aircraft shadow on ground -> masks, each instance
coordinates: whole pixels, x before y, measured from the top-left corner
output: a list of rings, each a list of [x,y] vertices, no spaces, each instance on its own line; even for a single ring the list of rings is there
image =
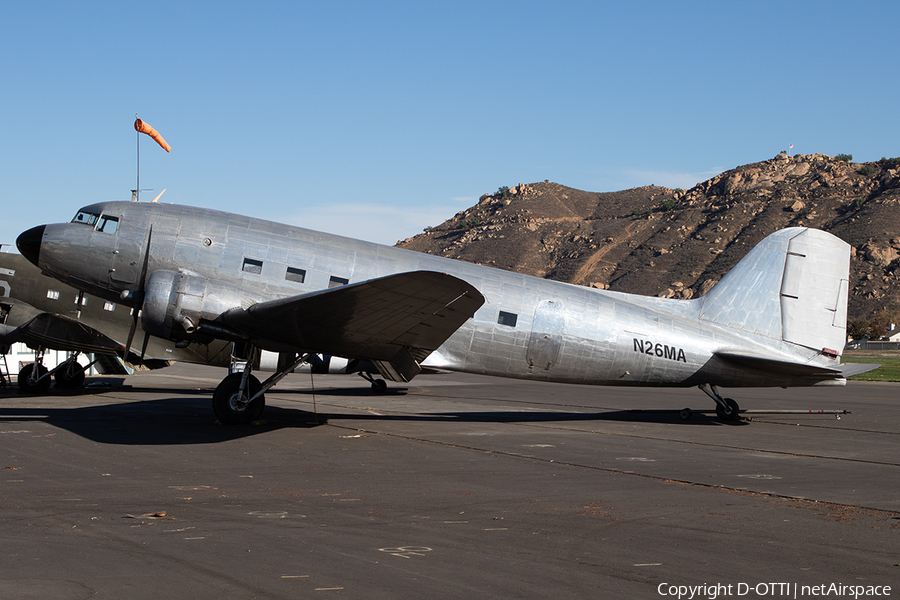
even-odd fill
[[[166,397],[157,399],[65,408],[21,407],[9,406],[10,400],[16,396],[0,399],[0,423],[44,422],[99,443],[134,445],[166,445],[207,444],[228,441],[286,428],[303,429],[344,421],[450,423],[533,423],[614,422],[655,423],[676,425],[747,425],[743,422],[723,422],[704,413],[695,413],[690,420],[682,420],[676,410],[606,410],[601,412],[541,411],[502,410],[498,411],[455,411],[420,414],[381,414],[357,410],[345,412],[320,411],[316,414],[304,409],[268,405],[260,422],[248,425],[224,426],[216,421],[208,395],[192,391],[166,389],[158,391]],[[371,392],[361,391],[360,396],[371,396]],[[355,395],[341,391],[340,396]],[[141,388],[141,392],[155,391]],[[394,390],[399,396],[403,390]]]

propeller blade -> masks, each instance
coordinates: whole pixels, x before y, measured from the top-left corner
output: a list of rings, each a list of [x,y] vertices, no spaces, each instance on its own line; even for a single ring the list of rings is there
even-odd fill
[[[141,275],[139,283],[139,292],[142,297],[146,283],[146,280],[152,236],[152,225],[150,225],[148,232],[146,249],[143,262]]]
[[[132,321],[127,340],[123,354],[123,360],[127,360],[136,331],[138,323],[139,316],[143,303],[152,237],[152,224],[148,231],[147,241],[141,273],[137,289],[134,294],[134,298],[132,310]],[[144,349],[146,349],[147,337],[145,334]],[[143,361],[143,353],[139,360]]]
[[[137,316],[139,308],[136,306],[132,308],[133,315],[134,315],[128,335],[126,344],[124,348],[122,357],[123,361],[128,361],[128,357],[134,337],[136,331],[137,323]]]
[[[150,336],[145,330],[141,349],[141,353],[138,365],[143,365],[148,345]]]

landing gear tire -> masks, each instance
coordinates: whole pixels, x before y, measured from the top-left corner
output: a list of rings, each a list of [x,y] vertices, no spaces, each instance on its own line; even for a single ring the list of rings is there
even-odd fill
[[[85,379],[85,370],[79,363],[73,363],[57,371],[54,376],[56,387],[62,389],[73,389],[83,387]]]
[[[717,403],[716,408],[716,414],[721,420],[728,421],[735,421],[739,420],[739,407],[736,401],[730,398],[725,398],[724,400],[725,406]]]
[[[47,369],[41,364],[37,363],[33,363],[23,367],[19,373],[17,379],[18,385],[21,391],[27,393],[44,393],[49,389],[51,382],[50,377],[42,377],[47,373]],[[32,381],[31,376],[35,368],[37,368],[36,380]]]
[[[687,420],[691,419],[692,415],[692,410],[689,408],[683,408],[679,413],[680,418],[683,420]]]
[[[213,395],[213,411],[220,422],[227,425],[242,424],[247,424],[259,419],[265,407],[265,399],[264,395],[248,403],[248,399],[254,395],[262,388],[258,379],[250,374],[245,394],[240,394],[240,388],[242,373],[233,373],[225,378],[217,387]]]
[[[378,380],[373,380],[371,384],[372,392],[379,395],[384,394],[387,390],[387,386],[386,382],[382,379],[376,379]]]

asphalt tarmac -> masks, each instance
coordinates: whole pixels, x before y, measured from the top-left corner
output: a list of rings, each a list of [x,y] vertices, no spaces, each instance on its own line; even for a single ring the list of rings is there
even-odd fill
[[[847,415],[745,413],[745,420],[726,424],[715,417],[712,401],[697,389],[589,388],[450,374],[426,375],[377,397],[357,376],[291,375],[269,393],[262,423],[232,427],[217,425],[209,402],[222,370],[178,364],[162,371],[100,381],[114,384],[71,394],[51,393],[37,398],[0,390],[0,599],[300,598],[437,599],[538,598],[675,598],[681,586],[695,586],[695,598],[854,597],[850,594],[815,594],[813,586],[857,586],[900,596],[900,386],[852,381],[847,387],[727,390],[747,410],[849,410]],[[702,411],[683,421],[678,410],[687,407]]]

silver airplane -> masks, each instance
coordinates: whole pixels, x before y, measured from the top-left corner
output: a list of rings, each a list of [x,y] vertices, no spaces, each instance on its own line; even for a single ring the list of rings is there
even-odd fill
[[[238,368],[222,380],[213,395],[213,410],[222,423],[248,423],[261,417],[267,390],[313,353],[369,360],[386,380],[406,383],[427,367],[523,379],[595,385],[697,386],[714,400],[720,419],[739,419],[738,403],[721,395],[717,387],[843,385],[849,376],[875,367],[839,363],[846,336],[850,246],[835,236],[815,229],[791,228],[770,234],[703,297],[687,300],[645,297],[572,285],[209,209],[153,203],[105,202],[82,207],[71,222],[39,226],[22,233],[16,242],[20,252],[46,273],[98,297],[140,308],[140,325],[148,334],[180,343],[234,342]],[[280,354],[277,372],[262,384],[251,373],[254,356],[260,349]]]

